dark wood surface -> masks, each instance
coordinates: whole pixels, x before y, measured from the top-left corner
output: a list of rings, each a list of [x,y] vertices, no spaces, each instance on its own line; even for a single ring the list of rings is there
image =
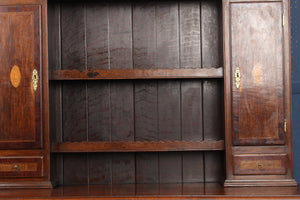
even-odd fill
[[[223,71],[221,67],[217,68],[210,68],[188,69],[137,69],[129,70],[131,69],[107,70],[89,70],[85,71],[71,70],[60,70],[52,71],[50,78],[50,80],[103,80],[126,79],[185,79],[208,78],[223,78]]]
[[[236,175],[285,175],[287,172],[287,155],[285,154],[272,155],[264,154],[254,154],[252,155],[236,155],[233,157],[234,173]]]
[[[32,148],[40,148],[42,145],[41,137],[42,139],[41,120],[42,115],[41,104],[41,80],[42,78],[41,63],[40,24],[40,16],[41,10],[39,5],[34,5],[30,6],[0,6],[1,18],[1,29],[3,32],[0,39],[1,43],[0,51],[1,57],[0,62],[1,66],[0,70],[1,74],[0,91],[0,95],[2,98],[0,102],[0,110],[1,114],[0,121],[0,149],[7,149]],[[32,72],[36,68],[39,77],[37,91],[33,90]]]
[[[6,70],[2,72],[1,87],[2,95],[1,106],[3,102],[6,110],[6,111],[1,110],[1,131],[1,148],[6,149],[1,151],[1,171],[0,188],[51,188],[50,177],[50,153],[49,130],[49,97],[48,74],[48,52],[47,29],[47,4],[46,0],[18,0],[16,1],[0,1],[1,25],[6,26],[1,28],[3,32],[1,42],[1,61],[6,62],[1,64],[2,68]],[[34,91],[33,82],[33,69],[36,69],[38,78],[36,91]],[[4,118],[7,120],[6,125],[2,124]],[[8,102],[5,98],[10,98]]]
[[[225,187],[248,186],[293,186],[297,184],[293,178],[291,135],[290,71],[289,42],[289,8],[289,1],[254,1],[224,0],[223,5],[223,25],[224,53],[225,101],[226,170],[227,171]],[[239,66],[240,70],[240,87],[236,87],[236,70]],[[283,122],[286,118],[286,130]]]
[[[49,1],[50,59],[53,80],[70,80],[51,82],[51,125],[53,148],[57,154],[53,155],[53,178],[60,185],[78,185],[107,184],[98,186],[60,187],[53,190],[44,190],[44,196],[27,196],[31,198],[123,198],[134,199],[147,197],[150,199],[156,197],[171,199],[175,196],[194,199],[203,197],[216,198],[299,198],[298,188],[275,188],[271,194],[259,189],[239,190],[231,190],[210,182],[224,182],[224,151],[223,83],[221,77],[225,79],[225,123],[227,147],[227,186],[232,186],[267,185],[278,185],[287,186],[296,184],[292,177],[292,159],[291,146],[266,147],[238,147],[231,150],[231,124],[234,132],[238,134],[236,145],[281,144],[291,144],[290,134],[283,135],[283,119],[287,118],[288,133],[291,133],[290,110],[290,88],[288,83],[290,79],[289,68],[287,28],[281,29],[282,8],[288,13],[288,1],[257,0],[254,4],[249,0],[239,4],[239,0],[232,0],[229,32],[229,1],[225,0],[179,1],[127,1],[123,2],[117,1],[89,2],[60,0],[62,1]],[[14,179],[0,179],[0,187],[22,187],[21,181],[25,187],[49,187],[48,176],[49,162],[48,121],[48,84],[44,85],[37,95],[42,95],[43,113],[36,121],[43,120],[44,126],[34,126],[45,130],[44,144],[46,148],[40,152],[28,150],[19,154],[45,154],[43,165],[38,161],[38,166],[45,166],[45,172],[41,173],[43,167],[37,167],[38,177],[44,173],[45,178],[20,179],[16,184]],[[241,95],[234,88],[234,67],[241,63],[242,74]],[[43,35],[43,68],[45,72],[41,74],[43,82],[48,83],[47,61],[47,43]],[[222,45],[221,26],[221,3],[223,3],[225,66],[225,72],[227,76],[223,76]],[[2,159],[0,170],[13,167],[17,163],[12,157]],[[42,24],[43,33],[46,34],[46,20],[47,6],[43,5]],[[33,160],[23,157],[21,170],[32,164]],[[19,87],[17,69],[11,82],[15,87]],[[246,16],[236,13],[234,9],[251,10]],[[112,79],[166,79],[171,78],[177,80],[114,80]],[[232,42],[231,56],[227,51],[229,49],[228,42]],[[25,3],[25,1],[13,0],[11,4]],[[266,44],[258,46],[251,38]],[[231,113],[231,94],[233,98],[233,117]],[[3,151],[13,157],[17,152]],[[252,63],[248,60],[264,60],[260,63]],[[263,150],[269,151],[271,155],[262,155]],[[27,4],[36,3],[46,3],[28,0]],[[254,124],[255,138],[252,133],[253,129],[249,124]],[[11,195],[9,191],[3,191],[5,195]],[[94,81],[97,79],[111,79],[102,81]],[[134,183],[156,183],[147,185]],[[230,40],[230,32],[235,40]],[[246,46],[250,46],[251,56]],[[249,62],[251,66],[243,69]],[[261,76],[267,72],[267,78]],[[236,178],[231,180],[233,172]],[[105,148],[109,153],[102,153]],[[42,191],[31,191],[36,194]],[[259,4],[266,9],[261,10]],[[272,51],[267,49],[273,45]],[[268,19],[270,14],[273,21]],[[19,195],[17,190],[14,197]],[[188,78],[194,80],[181,80]],[[6,0],[0,2],[6,4]],[[192,182],[198,184],[186,184]]]
[[[275,2],[273,3],[237,4],[231,4],[231,12],[232,64],[232,86],[233,104],[233,145],[239,145],[280,144],[284,144],[284,98],[283,53],[282,44],[283,40],[282,11],[282,2]],[[235,70],[239,66],[241,75],[240,88],[235,88]]]
[[[300,189],[297,187],[268,187],[260,188],[256,187],[238,188],[224,188],[221,184],[213,183],[202,184],[196,183],[187,183],[185,184],[130,184],[114,185],[68,186],[60,187],[53,189],[28,189],[0,190],[0,198],[13,199],[73,199],[71,200],[80,199],[112,199],[116,200],[121,199],[128,199],[132,200],[137,199],[186,199],[190,200],[207,199],[255,199],[259,200],[268,199],[300,199]]]
[[[43,157],[33,157],[35,156],[27,157],[23,157],[19,156],[21,157],[0,157],[0,176],[3,177],[42,177],[43,175]]]
[[[185,2],[166,1],[162,2],[147,1],[109,2],[79,2],[75,4],[64,1],[59,2],[55,1],[49,2],[49,16],[51,16],[49,27],[52,44],[50,50],[50,69],[53,73],[70,73],[73,77],[52,78],[60,81],[51,81],[53,98],[51,105],[52,116],[51,125],[54,134],[52,139],[53,143],[86,142],[185,141],[200,141],[206,138],[214,141],[223,139],[222,104],[222,53],[220,53],[220,1],[198,1]],[[54,164],[53,175],[60,185],[67,184],[85,184],[87,179],[89,184],[132,183],[152,183],[222,181],[224,178],[223,174],[224,152],[209,153],[198,151],[196,152],[157,152],[99,153],[57,154],[53,155]],[[164,79],[173,76],[177,80],[89,80],[88,74],[96,79],[138,79],[153,78]],[[67,177],[77,173],[79,177]],[[182,79],[182,78],[198,78],[192,80]],[[75,170],[71,165],[79,166]],[[212,163],[219,163],[210,168]],[[71,18],[76,20],[70,23]],[[87,41],[82,43],[82,38]]]
[[[130,142],[132,141],[124,142],[78,142],[56,143],[52,144],[52,151],[57,153],[62,152],[152,152],[167,151],[165,152],[174,151],[209,151],[224,150],[224,140],[218,141],[164,141],[166,142],[160,141],[156,141],[158,142],[153,141],[147,142],[142,141]]]

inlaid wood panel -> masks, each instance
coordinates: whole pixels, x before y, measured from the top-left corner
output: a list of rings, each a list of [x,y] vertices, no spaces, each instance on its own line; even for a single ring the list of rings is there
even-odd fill
[[[22,156],[24,157],[1,157],[0,160],[0,176],[3,177],[39,177],[43,176],[43,157],[26,157]]]
[[[283,175],[287,173],[287,155],[282,155],[284,154],[278,155],[271,155],[265,154],[263,155],[237,155],[233,156],[234,166],[234,174],[237,175]]]
[[[282,2],[270,2],[262,3],[258,2],[256,3],[235,3],[231,4],[231,35],[232,84],[233,138],[233,145],[240,145],[277,144],[284,144],[284,84],[283,75],[284,71],[283,64],[283,43]],[[236,80],[237,70],[239,67],[240,81]],[[238,88],[237,82],[241,82]]]
[[[0,26],[1,31],[0,38],[0,71],[1,75],[0,88],[0,94],[1,98],[0,103],[0,149],[23,148],[41,148],[41,93],[41,79],[42,75],[41,68],[41,51],[40,44],[41,36],[40,25],[41,15],[40,6],[36,5],[30,6],[0,6]],[[33,72],[35,68],[36,76],[40,78],[36,83],[36,88],[34,87],[33,78]]]

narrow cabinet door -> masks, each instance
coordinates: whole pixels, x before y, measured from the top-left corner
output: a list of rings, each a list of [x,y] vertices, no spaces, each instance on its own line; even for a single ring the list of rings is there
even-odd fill
[[[41,148],[41,90],[41,51],[40,47],[41,39],[41,26],[40,15],[41,13],[39,5],[25,5],[20,6],[0,6],[0,95],[0,149]]]
[[[276,144],[285,144],[284,129],[284,92],[283,27],[283,7],[281,1],[260,1],[252,2],[248,1],[246,2],[234,2],[230,4],[230,35],[231,43],[232,107],[233,145],[253,145]]]

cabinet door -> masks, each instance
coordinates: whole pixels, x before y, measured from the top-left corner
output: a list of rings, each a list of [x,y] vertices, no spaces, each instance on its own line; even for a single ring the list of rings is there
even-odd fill
[[[40,5],[28,5],[24,6],[0,6],[0,95],[0,149],[41,148],[41,89],[40,85],[41,79],[41,51],[40,46],[41,38]]]
[[[276,144],[285,144],[284,129],[284,88],[283,31],[283,11],[282,2],[261,2],[237,3],[230,3],[231,21],[230,29],[231,33],[231,44],[232,98],[232,107],[233,145],[253,145]]]

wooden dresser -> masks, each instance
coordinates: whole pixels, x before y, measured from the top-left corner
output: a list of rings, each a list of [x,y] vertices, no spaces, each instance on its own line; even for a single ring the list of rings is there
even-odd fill
[[[163,1],[143,0],[0,0],[0,176],[0,198],[53,199],[170,199],[178,198],[189,199],[245,199],[249,198],[300,199],[300,191],[293,177],[291,106],[290,19],[289,0],[167,0]]]

